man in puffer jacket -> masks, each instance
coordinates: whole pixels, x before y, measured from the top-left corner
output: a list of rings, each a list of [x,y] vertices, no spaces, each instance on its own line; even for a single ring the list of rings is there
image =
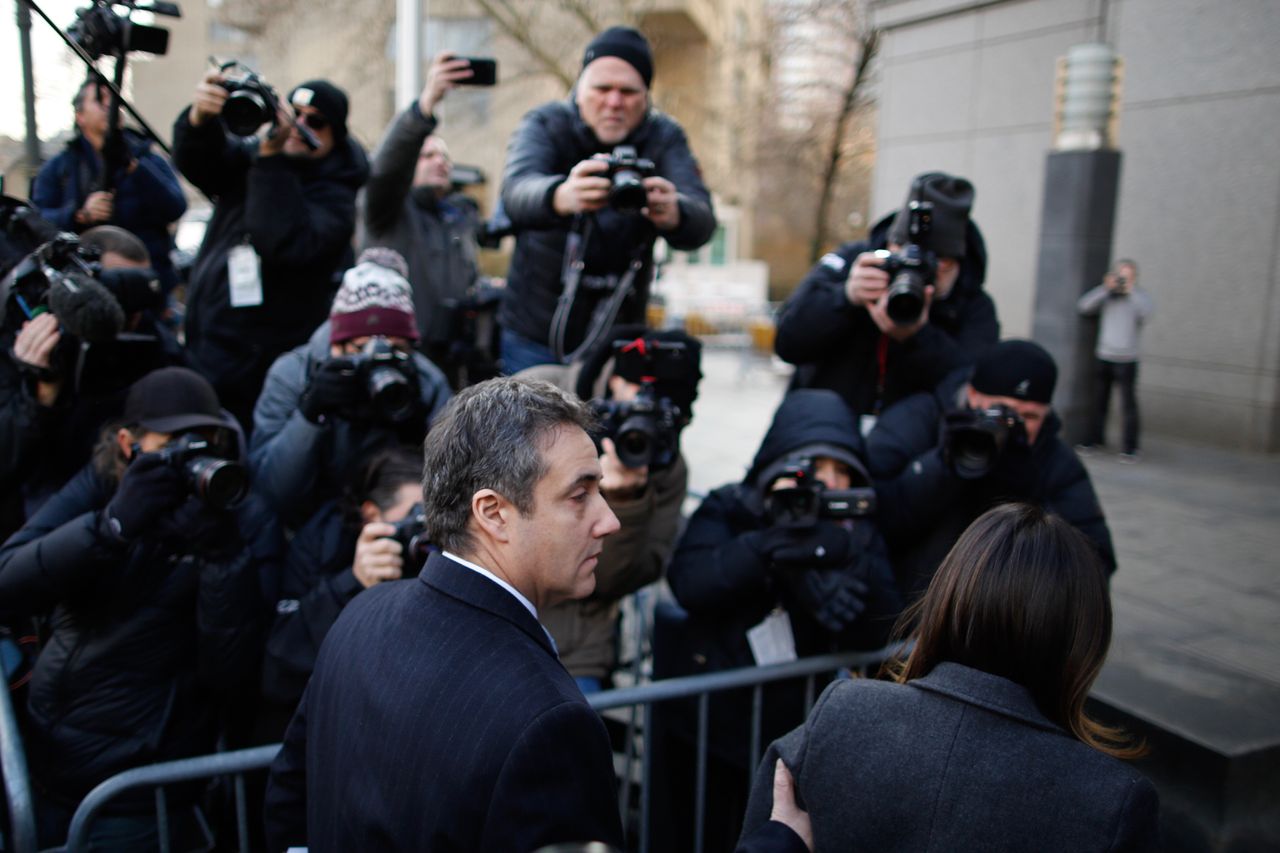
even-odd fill
[[[98,783],[129,768],[212,752],[216,744],[219,710],[253,695],[261,646],[261,575],[271,575],[282,547],[270,514],[252,500],[232,510],[197,495],[185,466],[165,456],[190,441],[209,443],[199,455],[234,460],[240,451],[237,427],[205,380],[186,368],[157,370],[135,384],[126,403],[123,427],[106,432],[93,462],[80,472],[0,549],[0,620],[48,614],[48,634],[30,684],[25,744],[37,794],[41,847],[62,842],[74,807]],[[150,790],[116,798],[90,834],[107,849],[150,849],[156,845],[156,819]],[[169,787],[170,818],[179,839],[189,830],[199,786]]]
[[[891,404],[913,393],[933,390],[952,370],[973,363],[980,353],[998,340],[999,328],[994,303],[982,289],[988,261],[982,235],[970,218],[975,189],[966,179],[940,173],[926,173],[915,178],[903,209],[877,223],[867,241],[847,244],[821,258],[779,312],[776,354],[797,367],[792,387],[827,388],[838,392],[862,422],[863,435],[868,433],[872,419]],[[915,241],[909,228],[912,201],[932,204],[931,232],[925,245],[937,258],[937,278],[925,290],[923,312],[905,322],[896,322],[887,314],[891,276],[883,268],[887,254]]]
[[[443,373],[413,346],[418,334],[404,260],[392,250],[376,247],[363,252],[357,265],[347,272],[333,303],[330,319],[316,330],[309,342],[279,357],[271,368],[254,413],[255,426],[249,455],[257,489],[280,515],[287,527],[296,528],[327,500],[337,497],[375,451],[396,445],[420,446],[432,421],[452,395]]]

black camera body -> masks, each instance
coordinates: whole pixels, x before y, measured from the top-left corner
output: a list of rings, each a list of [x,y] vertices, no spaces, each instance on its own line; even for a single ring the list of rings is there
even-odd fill
[[[944,456],[957,476],[965,480],[979,479],[988,475],[1009,443],[1020,438],[1025,439],[1025,424],[1016,411],[1005,405],[997,405],[982,409],[968,409],[947,414],[945,418],[945,437]]]
[[[608,399],[593,400],[590,404],[602,423],[599,439],[607,437],[613,440],[620,461],[628,468],[648,467],[652,470],[668,469],[675,461],[679,452],[679,433],[689,421],[689,414],[659,390],[664,381],[686,380],[695,369],[689,349],[683,342],[641,338],[637,340],[618,340],[613,342],[614,374],[642,377],[635,400],[623,401]]]
[[[898,325],[910,325],[918,321],[925,307],[925,288],[935,282],[937,271],[937,257],[928,246],[932,227],[933,206],[931,202],[911,201],[908,205],[908,241],[897,254],[882,249],[875,253],[881,261],[880,266],[890,277],[886,310],[891,320]]]
[[[419,409],[419,381],[412,355],[396,348],[383,337],[373,337],[359,355],[337,357],[342,361],[344,375],[350,375],[365,391],[369,405],[344,413],[350,420],[371,419],[387,424],[396,425],[406,423]]]
[[[77,19],[67,30],[67,34],[93,61],[105,56],[120,56],[127,52],[140,52],[158,55],[167,54],[169,31],[163,28],[133,22],[128,15],[117,14],[112,7],[120,4],[129,9],[129,14],[136,10],[172,17],[181,17],[177,4],[166,2],[143,3],[131,2],[110,3],[105,0],[96,0],[93,4],[76,11]]]
[[[429,555],[430,545],[426,530],[426,518],[423,505],[419,503],[414,505],[403,519],[393,524],[395,531],[388,537],[401,544],[404,563],[402,578],[416,577]]]
[[[247,469],[239,463],[225,458],[211,441],[197,433],[183,433],[158,451],[166,463],[184,473],[188,486],[192,493],[208,505],[221,509],[231,508],[240,502],[248,492],[249,479]]]
[[[222,65],[224,76],[221,86],[229,93],[221,114],[222,121],[229,132],[238,137],[252,136],[264,124],[276,125],[279,100],[274,88],[255,72],[237,62]],[[234,75],[226,75],[225,72],[234,68],[240,71]]]
[[[656,168],[653,161],[638,157],[636,149],[632,146],[619,145],[615,147],[610,155],[600,159],[608,165],[608,169],[602,174],[612,182],[608,194],[608,202],[614,209],[625,212],[637,212],[647,205],[647,191],[643,183],[643,179],[656,175]]]
[[[764,498],[765,513],[771,527],[786,527],[796,529],[811,529],[822,519],[839,520],[867,517],[874,513],[877,505],[874,489],[868,485],[842,489],[828,489],[814,474],[813,460],[805,459],[781,469],[777,478],[791,478],[796,485],[771,491]]]

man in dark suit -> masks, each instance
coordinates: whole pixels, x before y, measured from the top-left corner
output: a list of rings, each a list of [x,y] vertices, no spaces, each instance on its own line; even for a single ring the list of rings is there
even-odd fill
[[[587,430],[592,418],[583,405],[549,385],[507,378],[474,385],[455,398],[425,440],[424,508],[431,540],[444,550],[431,556],[418,579],[377,585],[351,603],[331,629],[272,771],[267,796],[267,830],[271,849],[307,844],[311,850],[462,850],[529,851],[552,843],[598,840],[622,846],[609,743],[604,727],[558,660],[553,642],[536,616],[547,605],[590,595],[603,538],[620,527],[598,489],[602,470]]]

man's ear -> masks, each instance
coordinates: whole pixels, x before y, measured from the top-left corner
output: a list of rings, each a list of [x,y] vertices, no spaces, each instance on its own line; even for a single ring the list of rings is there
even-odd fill
[[[384,520],[381,510],[372,500],[364,500],[359,507],[362,523],[366,525],[376,521],[380,522]]]
[[[132,457],[132,446],[135,440],[127,428],[121,428],[117,430],[116,437],[117,444],[121,455],[123,459],[128,460]]]
[[[516,510],[513,504],[499,493],[491,489],[482,489],[474,494],[471,501],[472,519],[480,531],[494,541],[504,543],[511,542],[511,526]]]

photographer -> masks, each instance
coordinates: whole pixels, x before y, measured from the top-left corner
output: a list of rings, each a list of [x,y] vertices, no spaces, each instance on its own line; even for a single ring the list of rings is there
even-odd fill
[[[652,248],[659,235],[676,250],[694,250],[710,240],[716,225],[710,199],[682,129],[673,119],[651,109],[648,98],[654,66],[649,44],[637,30],[615,26],[598,35],[586,48],[581,75],[568,99],[544,104],[526,115],[509,143],[500,199],[518,235],[508,278],[508,291],[500,313],[504,369],[510,374],[536,364],[568,362],[606,335],[616,322],[642,322],[653,270]]]
[[[251,502],[232,508],[247,487],[234,424],[205,379],[185,368],[167,368],[149,374],[130,390],[121,427],[105,430],[93,460],[0,549],[0,619],[47,615],[49,634],[31,680],[24,741],[36,791],[41,847],[63,842],[73,809],[96,784],[129,768],[207,753],[214,749],[220,714],[251,694],[260,654],[260,575],[271,574],[280,544],[270,514]],[[90,844],[97,849],[152,849],[158,841],[150,791],[116,798],[92,826]],[[167,788],[171,824],[177,838],[189,840],[196,824],[191,810],[203,786],[178,785]]]
[[[355,266],[347,271],[333,303],[330,319],[315,330],[309,342],[279,357],[271,368],[255,411],[250,457],[256,486],[289,527],[296,527],[353,479],[363,461],[379,449],[398,444],[420,445],[432,420],[452,394],[440,370],[412,346],[419,337],[403,260],[390,249],[366,249]]]
[[[396,447],[375,453],[364,467],[358,481],[340,498],[330,500],[320,507],[292,538],[284,567],[274,620],[267,639],[262,688],[272,720],[273,742],[280,740],[302,694],[325,636],[344,607],[360,592],[383,582],[416,575],[423,555],[410,555],[398,533],[403,529],[411,533],[416,511],[420,511],[422,466],[421,454],[408,448]]]
[[[622,527],[603,542],[593,593],[585,599],[565,602],[548,608],[539,615],[556,642],[561,661],[585,694],[605,689],[618,663],[617,630],[621,599],[660,579],[673,550],[687,487],[688,469],[678,447],[679,433],[690,422],[700,377],[700,342],[680,331],[650,331],[641,326],[620,326],[582,361],[566,366],[541,365],[522,371],[520,378],[547,380],[590,401],[606,426],[601,443],[601,491]],[[673,421],[664,423],[662,412],[675,411]]]
[[[277,106],[270,129],[259,137],[237,138],[229,133],[222,116],[229,99],[228,87],[239,85],[221,71],[208,71],[198,85],[192,105],[181,113],[174,125],[174,159],[182,174],[217,203],[190,275],[185,330],[190,363],[213,383],[224,403],[247,429],[266,371],[278,355],[304,342],[324,319],[354,229],[356,192],[368,176],[368,163],[362,147],[347,135],[348,100],[343,91],[325,80],[311,80],[293,89],[283,105],[258,81],[245,95]],[[311,150],[299,123],[317,145]]]
[[[1071,523],[1092,541],[1109,573],[1116,567],[1110,533],[1086,469],[1059,435],[1061,422],[1050,406],[1058,368],[1045,350],[1031,341],[1005,340],[988,350],[973,368],[958,370],[931,394],[918,394],[888,409],[867,440],[868,459],[879,499],[879,522],[889,544],[901,588],[916,593],[922,591],[961,532],[983,512],[996,504],[1014,500],[1033,502]]]
[[[874,517],[874,495],[861,459],[862,445],[852,414],[833,391],[804,388],[785,396],[744,480],[712,491],[688,522],[668,569],[668,582],[680,608],[659,608],[655,621],[655,678],[700,674],[855,648],[872,649],[883,645],[902,604]],[[752,691],[735,689],[711,702],[708,782],[717,795],[708,806],[708,849],[732,849],[746,804]],[[761,735],[766,741],[793,726],[804,717],[804,683],[787,682],[765,688]],[[671,762],[671,785],[687,785],[693,774],[681,770],[697,732],[696,710],[691,703],[671,707],[664,760]],[[692,791],[671,791],[674,826],[692,828]],[[675,838],[688,838],[680,827]]]
[[[1154,303],[1149,293],[1138,285],[1138,268],[1133,260],[1120,260],[1106,275],[1102,284],[1080,297],[1077,307],[1082,316],[1100,316],[1095,353],[1096,358],[1095,401],[1089,432],[1084,442],[1076,448],[1085,454],[1105,446],[1105,429],[1113,383],[1119,387],[1122,402],[1123,432],[1120,461],[1132,463],[1139,459],[1139,413],[1136,392],[1141,330],[1154,311]]]
[[[471,200],[453,190],[452,161],[443,139],[435,133],[438,124],[434,110],[453,87],[473,75],[468,63],[445,53],[434,58],[420,97],[389,126],[373,158],[371,175],[363,194],[363,223],[362,246],[388,246],[406,258],[420,335],[418,348],[447,371],[451,328],[434,334],[453,307],[473,294],[480,281],[477,239],[478,215]]]
[[[792,387],[817,387],[837,391],[858,417],[865,435],[878,414],[894,402],[916,392],[932,390],[952,370],[972,363],[981,351],[997,341],[999,330],[994,303],[982,289],[988,259],[981,233],[969,217],[975,190],[966,179],[935,172],[916,176],[902,210],[876,223],[867,241],[846,244],[820,260],[781,309],[777,323],[776,354],[797,367]],[[922,263],[889,273],[897,261],[917,258]]]
[[[46,219],[62,230],[79,233],[98,225],[115,224],[137,235],[145,245],[163,292],[166,296],[178,282],[169,255],[175,244],[168,227],[186,211],[186,201],[174,171],[165,159],[152,150],[150,140],[132,130],[122,129],[117,151],[105,150],[110,138],[109,115],[112,92],[94,77],[85,83],[74,98],[76,134],[62,151],[42,167],[33,184],[32,202]],[[105,183],[110,176],[110,189]]]

